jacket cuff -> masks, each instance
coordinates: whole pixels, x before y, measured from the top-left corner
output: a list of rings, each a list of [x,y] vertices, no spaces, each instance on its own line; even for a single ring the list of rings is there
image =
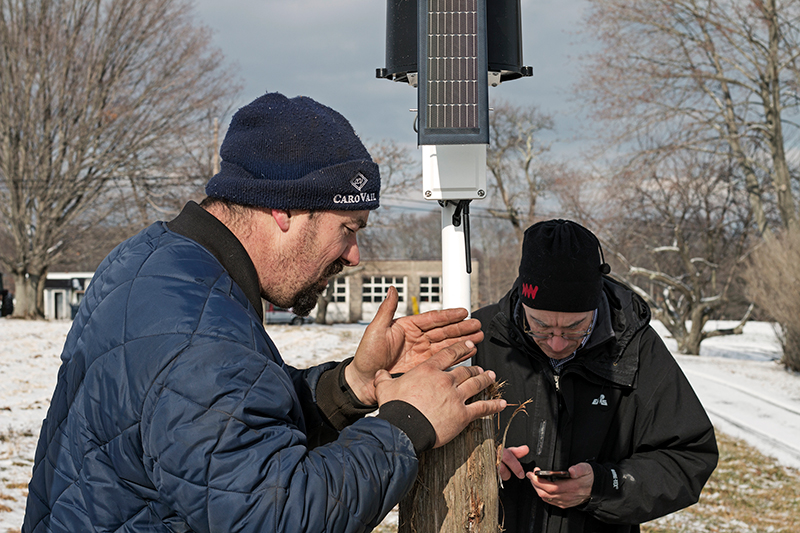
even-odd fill
[[[345,368],[352,361],[352,357],[343,361],[332,369],[325,372],[320,376],[316,389],[316,401],[318,408],[336,430],[340,431],[376,409],[377,405],[366,405],[359,401],[357,397],[345,380]]]
[[[436,441],[436,435],[435,430],[430,422],[419,410],[409,403],[399,400],[395,400],[386,403],[381,406],[377,417],[387,421],[405,433],[411,441],[418,456],[422,452],[433,448]]]
[[[591,511],[597,509],[603,502],[621,497],[621,482],[620,475],[617,469],[613,467],[608,467],[595,462],[589,462],[593,471],[594,479],[590,499],[580,506],[582,510]]]

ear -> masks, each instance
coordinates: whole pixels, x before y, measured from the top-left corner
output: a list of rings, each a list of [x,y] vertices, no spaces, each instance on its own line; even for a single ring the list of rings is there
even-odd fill
[[[280,229],[280,230],[284,232],[288,231],[290,225],[291,213],[287,210],[275,209],[271,209],[271,214],[276,223]]]

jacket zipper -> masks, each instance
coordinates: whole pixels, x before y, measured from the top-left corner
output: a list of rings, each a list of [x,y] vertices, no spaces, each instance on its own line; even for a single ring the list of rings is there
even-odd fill
[[[557,392],[560,392],[560,384],[559,379],[560,381],[560,375],[558,374],[554,374],[554,379],[555,387]]]

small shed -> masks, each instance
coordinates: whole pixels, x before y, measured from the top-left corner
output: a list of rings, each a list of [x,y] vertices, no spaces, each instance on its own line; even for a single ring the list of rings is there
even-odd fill
[[[46,319],[59,320],[69,320],[73,318],[88,286],[93,276],[94,272],[58,272],[47,274],[44,291],[44,310]]]

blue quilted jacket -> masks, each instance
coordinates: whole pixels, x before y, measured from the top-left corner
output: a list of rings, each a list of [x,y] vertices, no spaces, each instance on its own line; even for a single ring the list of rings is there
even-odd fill
[[[385,420],[373,417],[360,419],[340,432],[333,442],[312,448],[308,437],[327,423],[315,405],[316,384],[335,363],[300,371],[286,365],[265,331],[254,305],[212,252],[197,242],[173,231],[164,223],[157,223],[117,247],[99,266],[65,343],[56,390],[40,436],[22,531],[26,533],[109,531],[165,532],[304,531],[368,531],[375,527],[412,485],[418,465],[414,449],[407,435]]]

